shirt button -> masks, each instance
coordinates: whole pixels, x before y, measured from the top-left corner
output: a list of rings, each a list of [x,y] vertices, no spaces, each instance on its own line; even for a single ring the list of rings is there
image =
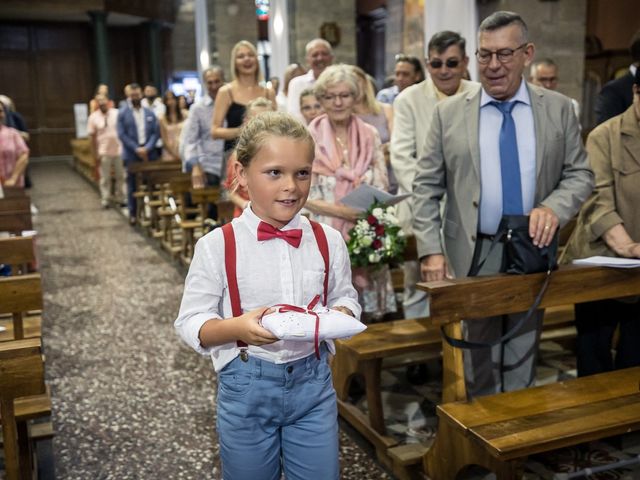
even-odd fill
[[[293,369],[293,367],[292,366],[288,366],[286,370],[288,374],[292,373]]]
[[[476,208],[478,208],[479,204],[478,201],[474,200],[472,203],[472,205]]]
[[[473,235],[472,234],[471,239],[474,243],[476,241],[476,237],[477,236]]]

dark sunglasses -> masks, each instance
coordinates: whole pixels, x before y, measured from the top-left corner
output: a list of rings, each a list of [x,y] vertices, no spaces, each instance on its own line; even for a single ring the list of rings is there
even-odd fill
[[[445,61],[444,63],[441,59],[434,59],[428,62],[428,65],[435,69],[439,69],[444,65],[446,65],[448,69],[449,68],[455,68],[460,64],[460,60],[454,58],[450,58]]]

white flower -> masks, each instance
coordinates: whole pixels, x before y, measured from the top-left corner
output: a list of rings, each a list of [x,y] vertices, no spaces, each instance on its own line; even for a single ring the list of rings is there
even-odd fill
[[[360,239],[359,243],[364,247],[368,247],[373,243],[373,239],[369,236],[364,236]]]
[[[386,209],[386,213],[389,215],[395,215],[395,207],[393,206],[388,206]]]
[[[369,253],[368,259],[370,263],[377,263],[381,260],[381,256],[377,253],[371,253],[370,255]]]
[[[377,207],[372,210],[372,215],[374,215],[378,220],[382,219],[384,213],[382,209],[383,208]]]

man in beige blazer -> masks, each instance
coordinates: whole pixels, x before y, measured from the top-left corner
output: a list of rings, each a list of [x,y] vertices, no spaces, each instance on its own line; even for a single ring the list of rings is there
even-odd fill
[[[524,68],[533,60],[535,47],[528,39],[527,27],[520,16],[511,12],[496,12],[482,22],[479,29],[477,58],[482,89],[445,100],[436,106],[425,146],[425,154],[420,158],[414,184],[415,217],[414,226],[423,279],[427,281],[440,280],[447,276],[464,276],[487,255],[503,211],[511,211],[514,201],[503,202],[503,195],[516,182],[502,184],[501,158],[503,122],[515,124],[514,133],[517,138],[517,153],[504,161],[514,160],[519,169],[519,209],[530,217],[530,234],[535,245],[549,245],[558,229],[576,214],[593,189],[593,174],[589,167],[570,99],[558,93],[527,84],[523,77]],[[489,348],[464,351],[466,386],[470,397],[524,388],[533,384],[542,315],[534,315],[511,340]],[[466,340],[486,343],[498,339],[514,325],[523,313],[508,316],[464,322],[463,329]],[[499,243],[490,253],[479,274],[491,274],[501,271],[503,245]],[[501,110],[508,102],[513,103],[509,119]],[[439,203],[447,193],[443,216]]]
[[[442,31],[433,35],[429,41],[427,65],[429,76],[426,80],[406,88],[399,94],[394,103],[394,123],[391,138],[391,164],[399,186],[399,194],[411,193],[418,160],[424,148],[426,136],[435,106],[441,100],[455,94],[470,92],[479,88],[479,83],[463,80],[468,65],[468,58],[465,51],[465,39],[457,33],[450,31]],[[416,318],[428,315],[428,306],[426,292],[416,289],[416,283],[420,281],[418,261],[409,261],[404,263],[404,283],[403,310],[405,318]],[[412,234],[413,208],[413,198],[408,198],[397,205],[397,213],[400,223],[406,234]]]

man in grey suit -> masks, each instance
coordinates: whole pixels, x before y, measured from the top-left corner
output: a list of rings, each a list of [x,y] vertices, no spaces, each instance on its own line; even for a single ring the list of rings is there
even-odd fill
[[[529,41],[526,24],[519,15],[511,12],[496,12],[484,20],[479,27],[477,57],[482,88],[476,92],[459,95],[443,101],[436,106],[426,142],[425,153],[420,159],[414,183],[415,211],[414,229],[421,261],[421,276],[427,282],[451,276],[464,277],[486,256],[503,213],[529,214],[529,233],[535,246],[549,245],[558,229],[575,215],[593,188],[593,177],[581,140],[578,125],[570,99],[558,93],[527,84],[523,77],[524,70],[532,61],[536,47]],[[526,388],[534,383],[538,341],[542,319],[540,313],[531,319],[508,341],[490,348],[464,351],[465,377],[468,397]],[[463,332],[466,340],[487,343],[500,338],[523,314],[463,322]],[[503,246],[499,243],[490,253],[479,274],[492,274],[501,271]],[[440,201],[446,193],[444,215],[440,211]]]
[[[442,31],[433,35],[429,41],[427,65],[429,76],[426,80],[408,87],[399,94],[394,103],[394,119],[391,140],[391,164],[399,186],[399,194],[411,193],[418,160],[423,152],[426,136],[435,106],[441,100],[457,94],[479,89],[479,84],[462,79],[468,65],[468,58],[465,51],[465,39],[457,33],[450,31]],[[426,293],[416,289],[416,284],[419,280],[419,266],[417,261],[406,261],[404,265],[404,283],[403,310],[405,318],[425,317],[428,313]],[[413,199],[409,198],[397,205],[397,214],[401,225],[406,234],[412,234],[413,208]]]

